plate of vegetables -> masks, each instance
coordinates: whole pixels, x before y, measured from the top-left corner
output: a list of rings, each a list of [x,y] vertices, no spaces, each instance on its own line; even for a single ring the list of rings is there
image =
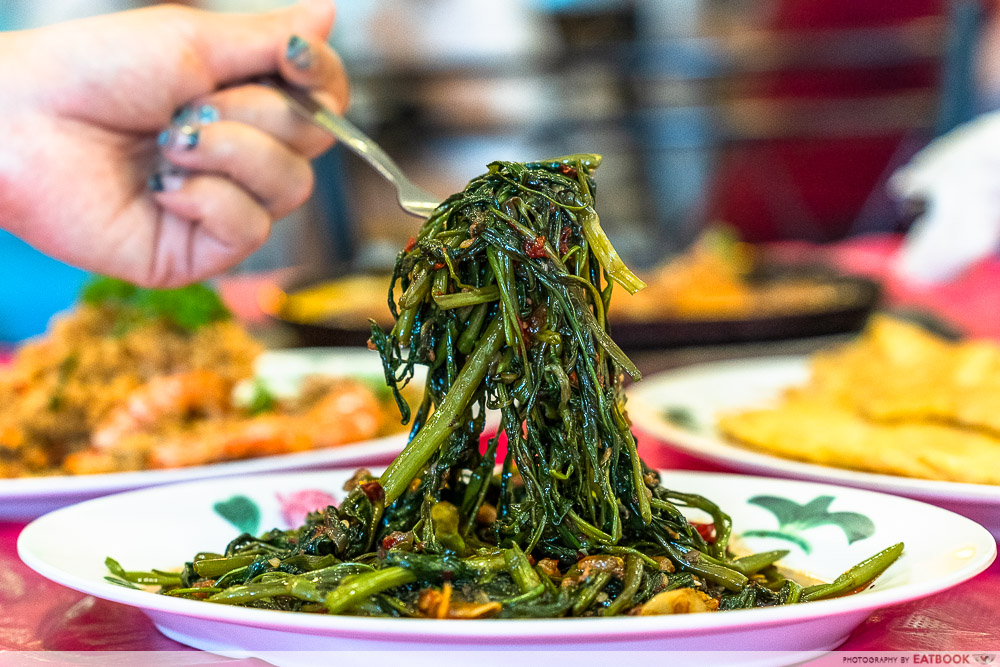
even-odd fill
[[[606,312],[616,284],[633,293],[644,285],[618,257],[602,229],[595,206],[597,155],[575,155],[530,163],[498,162],[435,210],[398,258],[388,290],[394,323],[388,331],[373,323],[369,345],[379,351],[390,390],[396,395],[418,368],[426,368],[425,393],[413,410],[398,402],[414,433],[398,456],[378,475],[367,470],[208,481],[136,492],[60,510],[28,526],[18,544],[23,560],[45,576],[82,591],[144,608],[166,634],[195,646],[223,652],[246,650],[517,646],[822,650],[837,645],[872,609],[942,590],[984,569],[996,554],[990,535],[969,520],[907,500],[816,484],[652,471],[640,458],[624,407],[624,377],[641,375],[610,335]],[[495,433],[482,442],[489,410],[499,415]],[[77,537],[89,546],[70,555],[62,547]]]
[[[87,594],[141,608],[164,634],[187,645],[223,654],[262,655],[274,663],[279,653],[324,650],[490,649],[779,651],[770,664],[793,661],[800,652],[828,650],[841,643],[873,610],[942,591],[983,571],[995,557],[995,541],[975,523],[942,509],[886,494],[808,482],[694,472],[664,472],[658,477],[694,529],[673,541],[674,551],[635,544],[610,551],[592,543],[571,556],[529,556],[516,544],[472,551],[458,546],[442,510],[429,509],[431,531],[383,537],[367,553],[343,561],[328,547],[342,535],[328,527],[341,521],[331,502],[345,509],[343,489],[371,483],[347,470],[289,473],[199,481],[108,496],[54,512],[28,525],[17,544],[22,560],[46,577]],[[288,653],[274,664],[308,663],[308,653]],[[705,510],[716,503],[728,514],[717,525]]]

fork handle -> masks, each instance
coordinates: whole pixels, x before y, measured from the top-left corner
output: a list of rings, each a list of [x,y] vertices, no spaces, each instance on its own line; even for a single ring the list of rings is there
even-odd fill
[[[396,187],[407,180],[401,170],[392,158],[382,150],[380,146],[344,117],[336,114],[316,101],[309,92],[295,87],[276,77],[268,77],[261,82],[271,87],[281,94],[293,109],[318,126],[330,133],[363,159]]]

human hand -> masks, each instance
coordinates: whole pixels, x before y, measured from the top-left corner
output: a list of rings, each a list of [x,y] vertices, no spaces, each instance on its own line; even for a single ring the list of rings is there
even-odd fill
[[[290,8],[260,15],[216,14],[178,6],[160,6],[59,24],[35,30],[0,34],[0,101],[0,225],[50,255],[86,269],[112,275],[146,286],[177,286],[215,275],[238,263],[267,239],[272,222],[300,206],[311,193],[314,177],[308,160],[328,149],[332,142],[325,133],[295,115],[276,91],[248,80],[275,72],[296,85],[307,87],[334,110],[344,110],[349,95],[341,61],[325,43],[335,15],[331,0],[305,0]]]
[[[923,201],[926,209],[908,233],[901,250],[893,260],[892,270],[898,276],[913,283],[929,285],[950,280],[974,263],[994,253],[1000,246],[1000,113],[990,113],[970,122],[937,139],[915,156],[911,162],[891,176],[889,187],[900,198]]]

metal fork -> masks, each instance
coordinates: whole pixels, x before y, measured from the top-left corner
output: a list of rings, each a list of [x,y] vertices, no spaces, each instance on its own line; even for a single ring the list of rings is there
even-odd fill
[[[415,184],[406,177],[398,166],[382,149],[378,144],[350,122],[323,105],[310,92],[292,85],[276,77],[269,77],[261,81],[281,93],[292,109],[311,122],[331,134],[368,163],[396,187],[399,204],[404,211],[415,216],[425,218],[440,204],[441,200]]]

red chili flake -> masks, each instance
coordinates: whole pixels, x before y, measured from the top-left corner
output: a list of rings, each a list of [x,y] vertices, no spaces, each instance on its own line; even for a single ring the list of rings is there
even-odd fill
[[[388,551],[390,550],[411,536],[409,533],[400,531],[395,531],[383,538],[381,546],[383,550]]]
[[[377,349],[375,344],[371,338],[370,337],[367,341],[366,345],[368,349],[373,351]]]
[[[523,319],[519,316],[515,314],[515,318],[519,329],[523,334],[528,334],[527,327],[527,321]],[[527,344],[530,341],[526,341]]]
[[[529,317],[521,322],[523,332],[527,334],[536,334],[542,327],[546,320],[547,309],[544,304],[540,304],[535,307]]]
[[[579,387],[579,380],[577,372],[574,369],[568,376],[570,383],[573,387]]]
[[[372,480],[374,481],[365,482],[360,485],[361,490],[369,499],[372,503],[381,503],[385,497],[384,489],[379,482]]]
[[[414,236],[410,236],[408,241],[404,249],[404,252],[408,253],[416,246],[416,240]]]
[[[533,239],[526,239],[524,245],[524,251],[529,257],[538,259],[546,256],[545,249],[546,238],[543,236],[538,236]]]
[[[562,228],[560,234],[559,249],[561,254],[565,255],[569,251],[568,240],[571,233],[571,228],[567,225]]]
[[[559,171],[563,174],[571,178],[576,178],[578,173],[576,168],[569,165],[564,164],[559,166]]]
[[[689,522],[708,544],[714,544],[716,540],[716,532],[714,523]]]
[[[443,262],[438,262],[434,264],[433,263],[432,268],[434,270],[438,270],[443,268],[447,265]]]

